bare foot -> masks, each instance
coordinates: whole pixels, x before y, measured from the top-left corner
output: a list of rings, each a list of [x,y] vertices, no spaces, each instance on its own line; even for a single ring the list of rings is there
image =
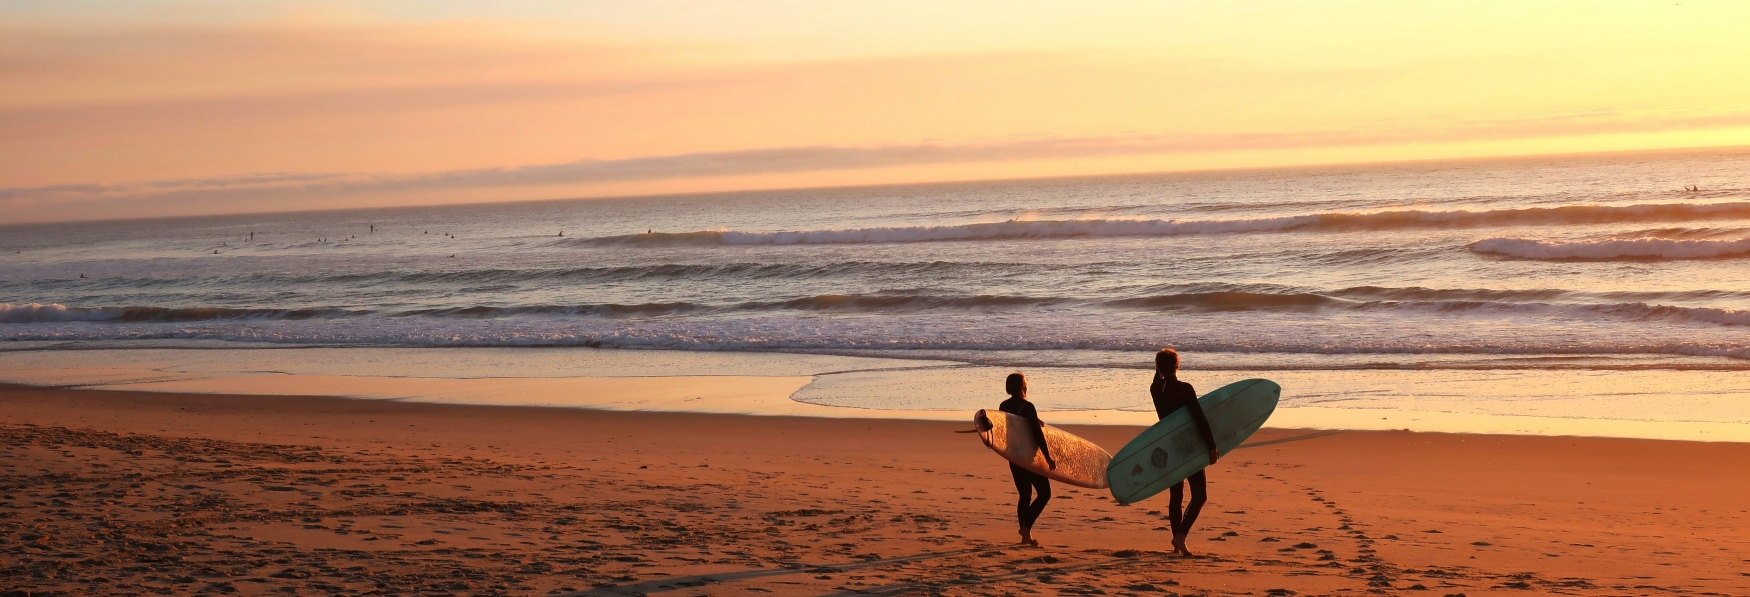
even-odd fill
[[[1020,543],[1028,545],[1037,546],[1038,542],[1031,537],[1030,529],[1024,528],[1019,531],[1021,538]]]
[[[1186,535],[1175,535],[1172,541],[1172,545],[1174,548],[1174,553],[1184,557],[1193,557],[1193,555],[1188,549],[1185,544],[1186,539]]]

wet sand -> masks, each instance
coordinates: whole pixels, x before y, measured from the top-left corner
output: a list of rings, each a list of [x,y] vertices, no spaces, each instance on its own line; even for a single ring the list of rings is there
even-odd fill
[[[69,594],[416,595],[641,595],[1064,594],[1087,595],[1547,594],[1742,594],[1750,591],[1750,444],[1555,437],[1267,429],[1211,470],[1211,498],[1191,542],[1204,558],[1168,557],[1163,496],[1122,508],[1100,492],[1059,485],[1037,530],[1041,548],[1014,546],[1013,489],[1002,463],[952,422],[624,412],[324,398],[118,392],[0,386],[0,590]],[[1069,428],[1113,450],[1137,431],[1133,426]]]
[[[0,351],[0,383],[104,390],[266,396],[327,396],[436,403],[785,416],[959,421],[1002,396],[992,394],[1012,368],[924,358],[944,354],[907,352],[908,358],[857,356],[721,351],[623,350],[574,347],[450,348],[227,346],[222,343],[175,342],[166,347],[13,342]],[[1182,371],[1181,377],[1205,392],[1246,378],[1267,378],[1286,388],[1268,426],[1278,427],[1750,442],[1750,377],[1729,375],[1718,360],[1698,359],[1675,369],[1641,369],[1647,363],[1529,364],[1508,359],[1479,359],[1460,369],[1379,368],[1340,354],[1300,360],[1290,369],[1233,369],[1235,355],[1197,354],[1197,359],[1222,368]],[[1114,362],[1149,363],[1147,354],[1104,353],[1094,362],[1058,352],[1028,359],[1079,358],[1065,366],[1026,367],[1032,400],[1061,424],[1149,425],[1155,414],[1145,392],[1152,370],[1111,368]]]

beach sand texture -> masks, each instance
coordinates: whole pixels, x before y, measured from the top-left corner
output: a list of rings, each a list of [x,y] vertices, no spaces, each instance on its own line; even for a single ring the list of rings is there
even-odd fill
[[[1139,595],[1450,594],[1696,595],[1750,593],[1750,538],[1744,496],[1750,493],[1750,445],[1617,439],[1266,429],[1211,470],[1211,501],[1192,538],[1199,559],[1169,558],[1161,497],[1121,508],[1103,493],[1060,485],[1036,532],[1042,548],[1014,545],[1012,486],[1002,462],[953,422],[772,417],[450,405],[324,398],[162,394],[4,387],[0,387],[0,485],[0,578],[8,590],[65,594],[416,595],[696,595],[1007,594]],[[1138,428],[1077,425],[1072,431],[1108,447],[1122,445]]]

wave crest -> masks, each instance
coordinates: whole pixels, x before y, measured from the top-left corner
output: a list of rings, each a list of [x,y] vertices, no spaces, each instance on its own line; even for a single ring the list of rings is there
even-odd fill
[[[1313,293],[1268,293],[1219,291],[1161,295],[1138,298],[1110,300],[1103,304],[1111,307],[1162,310],[1228,311],[1309,309],[1339,304],[1347,301]]]
[[[220,320],[290,320],[344,317],[369,314],[369,311],[351,311],[343,309],[250,309],[202,307],[188,308],[154,307],[99,307],[91,308],[67,307],[58,303],[46,304],[36,303],[16,304],[0,303],[0,323],[118,322],[133,323],[162,322],[186,322]]]
[[[1490,238],[1471,243],[1470,248],[1473,252],[1499,255],[1522,259],[1547,260],[1678,260],[1711,259],[1750,256],[1750,239],[1730,240],[1678,240],[1653,238],[1566,242],[1519,238]]]
[[[1467,210],[1436,211],[1408,210],[1360,213],[1330,213],[1262,218],[1217,220],[1129,219],[1020,220],[950,225],[775,231],[705,230],[679,233],[663,232],[564,240],[555,243],[577,246],[684,246],[907,243],[926,242],[1041,239],[1089,237],[1143,237],[1266,232],[1388,230],[1418,228],[1459,228],[1535,225],[1599,224],[1603,223],[1750,218],[1750,202],[1700,204],[1680,203],[1617,206],[1589,205],[1473,211]]]
[[[115,309],[84,309],[70,308],[58,303],[45,304],[37,303],[16,304],[0,303],[0,323],[66,322],[81,321],[99,321],[120,319],[120,311]]]
[[[1104,299],[1043,296],[898,294],[818,295],[778,300],[715,303],[677,302],[656,303],[443,307],[390,312],[333,308],[271,309],[131,307],[70,308],[59,304],[0,304],[0,323],[166,323],[219,321],[275,321],[321,319],[451,319],[572,318],[645,319],[678,316],[730,316],[800,312],[898,314],[943,311],[978,312],[1023,312],[1046,309],[1211,313],[1243,311],[1274,312],[1306,311],[1472,313],[1585,319],[1686,321],[1729,326],[1750,326],[1750,310],[1651,303],[1643,299],[1722,298],[1715,293],[1591,293],[1551,289],[1516,291],[1363,287],[1313,292],[1285,287],[1160,293],[1126,298]]]

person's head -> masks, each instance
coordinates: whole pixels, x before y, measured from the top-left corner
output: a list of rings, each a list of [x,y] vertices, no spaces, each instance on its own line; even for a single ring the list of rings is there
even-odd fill
[[[1155,359],[1156,363],[1157,371],[1163,373],[1172,373],[1178,370],[1180,362],[1179,354],[1173,348],[1162,348],[1156,355]]]
[[[1007,376],[1005,383],[1006,392],[1011,396],[1025,398],[1027,387],[1024,375],[1018,371]]]

